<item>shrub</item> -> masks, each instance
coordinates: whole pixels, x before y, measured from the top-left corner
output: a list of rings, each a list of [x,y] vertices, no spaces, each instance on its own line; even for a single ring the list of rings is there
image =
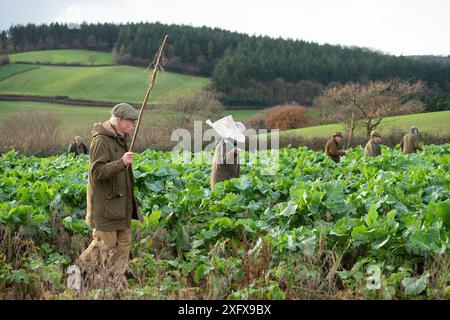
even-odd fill
[[[262,109],[250,117],[244,120],[243,122],[246,126],[247,128],[260,129],[269,129],[269,127],[267,124],[267,117],[271,114],[282,109],[284,107],[282,106],[272,106],[274,107],[270,107]]]
[[[266,121],[267,115],[260,111],[256,113],[250,117],[242,121],[245,124],[246,128],[250,128],[258,130],[259,129],[267,129],[268,127]]]
[[[5,116],[0,123],[0,147],[2,153],[12,149],[19,151],[26,154],[46,155],[54,153],[59,153],[61,149],[61,138],[58,133],[58,126],[62,123],[62,119],[58,116],[52,114],[40,112],[28,112],[30,113],[14,114]]]
[[[133,58],[131,64],[138,66],[144,67],[146,68],[150,66],[152,62],[150,59],[146,59],[138,57],[134,57],[136,58]]]
[[[133,61],[133,56],[131,53],[121,54],[114,48],[112,51],[112,56],[113,60],[116,64],[123,65],[128,65],[132,63]]]
[[[0,66],[3,65],[9,64],[10,63],[9,56],[7,55],[0,55]]]
[[[274,129],[286,130],[304,127],[309,124],[307,114],[307,110],[305,107],[297,106],[284,106],[279,109],[275,111],[268,115],[266,121],[269,128]]]

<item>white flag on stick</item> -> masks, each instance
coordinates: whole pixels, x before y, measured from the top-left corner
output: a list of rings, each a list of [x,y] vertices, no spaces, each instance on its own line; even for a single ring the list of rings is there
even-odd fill
[[[244,134],[246,129],[244,124],[240,122],[235,122],[232,116],[230,115],[225,117],[214,122],[211,122],[209,119],[205,122],[212,128],[224,139],[230,138],[242,143],[245,143],[245,136]]]

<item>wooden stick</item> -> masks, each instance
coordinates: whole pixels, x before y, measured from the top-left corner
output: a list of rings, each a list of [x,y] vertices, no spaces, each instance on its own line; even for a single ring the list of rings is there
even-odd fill
[[[352,113],[352,116],[350,130],[350,134],[347,142],[347,146],[346,149],[348,149],[350,145],[351,140],[353,135],[354,127],[354,113]]]
[[[149,97],[154,86],[156,80],[156,76],[160,68],[161,64],[161,59],[163,55],[163,53],[167,45],[167,43],[168,35],[165,35],[163,42],[157,54],[156,60],[153,69],[150,84],[147,91],[140,109],[139,116],[137,122],[136,128],[134,132],[133,138],[129,149],[130,153],[133,150],[136,140],[137,135],[139,130],[144,108],[146,105]]]

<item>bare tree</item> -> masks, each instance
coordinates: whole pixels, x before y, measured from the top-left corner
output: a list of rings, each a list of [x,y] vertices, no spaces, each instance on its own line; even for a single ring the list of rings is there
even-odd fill
[[[202,91],[187,97],[181,97],[177,99],[166,108],[167,112],[171,117],[171,122],[178,128],[192,128],[195,120],[205,121],[207,119],[215,120],[220,118],[220,113],[224,110],[222,105],[210,91]]]
[[[353,114],[356,125],[365,126],[367,136],[369,136],[371,131],[377,128],[385,117],[397,115],[415,113],[423,111],[424,107],[422,103],[414,98],[414,95],[424,90],[425,86],[423,82],[418,82],[411,84],[405,81],[397,80],[392,80],[387,82],[377,81],[370,82],[367,84],[349,83],[340,88],[336,87],[327,89],[319,98],[315,100],[315,107],[319,109],[319,116],[322,122],[344,122],[348,128]]]
[[[138,143],[138,149],[142,149],[150,147],[162,150],[170,150],[176,143],[171,140],[171,135],[175,129],[186,129],[192,133],[194,128],[194,121],[198,120],[203,122],[203,129],[206,129],[205,120],[210,119],[214,121],[222,117],[221,114],[224,109],[222,105],[210,91],[202,91],[191,95],[178,98],[168,105],[158,106],[153,107],[146,112],[146,120],[143,124],[141,137]]]

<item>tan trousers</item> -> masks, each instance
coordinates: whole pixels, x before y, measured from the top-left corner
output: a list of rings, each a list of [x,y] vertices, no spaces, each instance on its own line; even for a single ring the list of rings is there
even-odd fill
[[[93,240],[85,251],[80,255],[79,260],[80,264],[87,266],[104,266],[110,268],[112,272],[119,275],[123,275],[127,269],[132,237],[130,229],[107,232],[94,229],[93,232]]]

